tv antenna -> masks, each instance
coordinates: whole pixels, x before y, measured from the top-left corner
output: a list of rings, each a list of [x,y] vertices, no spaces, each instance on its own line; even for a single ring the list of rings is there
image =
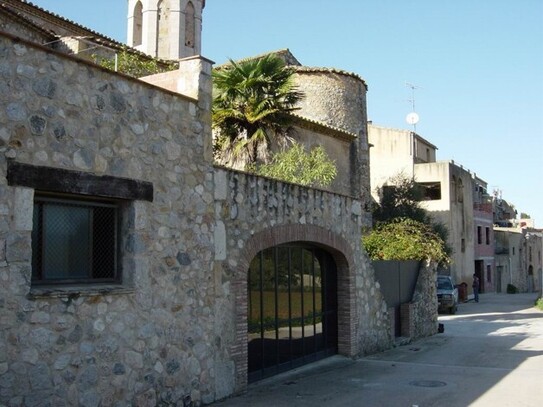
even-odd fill
[[[419,89],[419,87],[413,84],[406,82],[405,85],[411,89],[411,99],[408,99],[409,103],[410,101],[412,106],[412,110],[406,117],[406,122],[411,125],[413,126],[413,131],[416,132],[416,125],[419,121],[419,116],[416,112],[415,105],[415,89]]]

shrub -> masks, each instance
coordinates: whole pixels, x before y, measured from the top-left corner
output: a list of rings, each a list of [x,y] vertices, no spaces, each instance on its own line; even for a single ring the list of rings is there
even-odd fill
[[[518,293],[518,288],[515,286],[511,284],[508,284],[507,287],[507,293],[510,294],[514,294]]]
[[[102,58],[96,55],[92,55],[96,63],[105,68],[112,70],[116,70],[121,73],[137,78],[163,72],[174,70],[178,68],[178,63],[160,61],[154,58],[129,52],[125,48],[117,54],[117,67],[116,64],[115,59]]]
[[[411,219],[397,218],[388,223],[380,223],[368,234],[362,238],[363,246],[371,260],[432,260],[442,264],[449,264],[451,260],[445,249],[443,240],[432,230],[431,226],[425,224]]]
[[[322,146],[313,147],[309,152],[305,151],[304,146],[298,143],[294,142],[291,148],[278,152],[274,154],[270,163],[258,165],[251,165],[246,169],[259,175],[307,186],[318,187],[328,187],[336,177],[337,171],[334,161],[330,159]]]
[[[543,311],[543,297],[541,297],[536,300],[535,307],[542,311]]]

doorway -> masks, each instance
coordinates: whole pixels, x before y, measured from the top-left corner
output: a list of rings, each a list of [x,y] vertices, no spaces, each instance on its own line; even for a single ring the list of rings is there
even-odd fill
[[[475,264],[474,265],[475,269],[475,273],[474,274],[478,277],[479,281],[479,293],[484,293],[485,291],[485,278],[484,261],[482,260],[475,260]]]
[[[320,248],[308,245],[297,245],[289,244],[270,248],[260,251],[250,264],[248,276],[248,381],[253,382],[332,355],[337,353],[338,343],[337,296],[337,268],[332,256]]]

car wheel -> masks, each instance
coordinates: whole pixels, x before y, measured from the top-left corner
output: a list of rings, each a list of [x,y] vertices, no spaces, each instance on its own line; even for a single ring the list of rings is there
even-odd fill
[[[451,314],[455,314],[457,309],[457,306],[455,305],[449,308],[450,315]]]

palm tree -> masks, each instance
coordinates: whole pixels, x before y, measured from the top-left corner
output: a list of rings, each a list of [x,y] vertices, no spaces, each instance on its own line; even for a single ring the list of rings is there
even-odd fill
[[[233,164],[242,162],[242,166],[259,161],[266,161],[272,142],[285,140],[291,119],[288,114],[293,111],[302,94],[294,86],[292,78],[294,70],[290,68],[276,55],[270,54],[262,57],[238,62],[230,61],[230,65],[213,71],[213,100],[212,117],[215,134],[214,153],[219,162]]]

